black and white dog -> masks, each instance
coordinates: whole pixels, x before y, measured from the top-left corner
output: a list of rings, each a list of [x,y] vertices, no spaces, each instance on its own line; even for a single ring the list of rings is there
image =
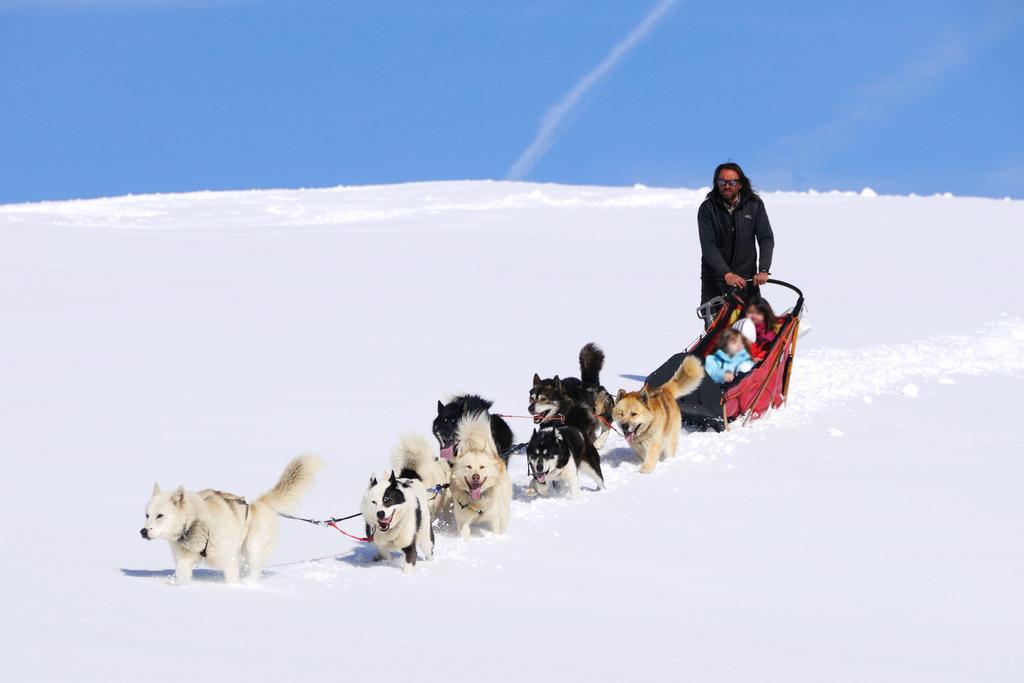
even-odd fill
[[[600,448],[606,441],[611,422],[611,411],[614,405],[614,399],[600,383],[600,374],[604,361],[604,353],[595,343],[588,343],[580,350],[579,361],[581,378],[555,376],[548,379],[541,379],[538,374],[534,374],[528,410],[537,424],[563,423],[577,428],[595,448]]]
[[[580,493],[579,472],[583,472],[596,482],[599,490],[605,487],[599,458],[596,450],[587,447],[586,440],[580,431],[574,427],[566,425],[556,425],[534,430],[527,447],[528,468],[532,477],[530,487],[536,494],[547,495],[557,482],[565,482],[568,486],[570,498],[577,499]]]
[[[451,462],[456,453],[458,425],[463,417],[481,414],[488,414],[490,422],[492,436],[500,456],[507,462],[513,442],[513,433],[507,423],[500,417],[488,413],[493,402],[473,394],[465,394],[452,397],[447,403],[437,402],[437,415],[433,422],[432,431],[439,444],[441,458]]]
[[[361,510],[366,526],[366,536],[377,546],[378,554],[375,560],[389,559],[393,552],[400,551],[404,556],[404,572],[410,572],[416,564],[418,547],[428,561],[433,558],[434,538],[426,490],[418,479],[399,479],[392,470],[389,478],[381,481],[372,477],[362,500]]]

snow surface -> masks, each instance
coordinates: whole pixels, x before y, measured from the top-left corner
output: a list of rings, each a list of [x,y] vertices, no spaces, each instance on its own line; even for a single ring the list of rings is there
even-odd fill
[[[371,553],[332,531],[283,520],[281,546],[261,585],[228,586],[207,570],[189,587],[169,587],[170,550],[138,537],[151,484],[215,487],[251,496],[268,489],[292,454],[313,450],[330,463],[301,509],[314,517],[354,513],[369,473],[383,466],[400,431],[428,431],[437,398],[466,389],[489,395],[503,413],[524,413],[531,374],[575,374],[578,347],[594,340],[606,349],[605,386],[627,388],[696,336],[699,256],[693,218],[704,190],[575,187],[499,182],[442,182],[390,186],[158,195],[0,207],[0,310],[3,314],[0,448],[6,471],[1,580],[5,680],[172,680],[224,677],[241,680],[441,680],[1018,681],[1024,679],[1024,503],[1017,431],[1024,376],[1024,318],[1018,290],[1024,202],[965,198],[876,196],[873,192],[764,195],[779,242],[773,272],[805,289],[812,332],[800,340],[789,407],[739,430],[685,435],[677,459],[642,477],[624,443],[613,437],[605,451],[609,490],[586,490],[581,501],[516,499],[507,537],[439,538],[437,557],[411,575],[369,562]],[[522,457],[512,463],[517,485],[527,482]],[[780,309],[793,302],[785,293],[767,291]],[[512,421],[521,440],[531,427]]]

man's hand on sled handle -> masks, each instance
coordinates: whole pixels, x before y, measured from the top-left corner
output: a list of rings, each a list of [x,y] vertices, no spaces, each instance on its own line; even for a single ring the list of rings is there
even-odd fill
[[[734,287],[741,288],[746,287],[746,280],[742,277],[732,272],[725,273],[724,279],[727,284]]]
[[[757,286],[761,286],[767,283],[770,275],[767,271],[760,271],[755,275],[753,279],[753,283]]]

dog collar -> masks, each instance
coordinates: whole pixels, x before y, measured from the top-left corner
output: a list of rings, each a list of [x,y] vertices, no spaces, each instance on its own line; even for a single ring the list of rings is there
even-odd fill
[[[472,498],[468,499],[465,504],[459,501],[457,497],[453,496],[455,503],[459,505],[461,509],[470,509],[479,514],[483,514],[485,513],[477,508],[471,506]]]

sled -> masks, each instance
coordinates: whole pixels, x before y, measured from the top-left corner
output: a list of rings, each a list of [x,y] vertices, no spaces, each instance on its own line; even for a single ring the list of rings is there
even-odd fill
[[[751,370],[730,383],[719,385],[706,377],[696,392],[679,399],[683,424],[697,428],[721,431],[729,428],[730,423],[742,418],[744,424],[765,414],[769,409],[781,407],[786,401],[801,318],[804,307],[804,297],[800,289],[784,281],[769,279],[768,284],[784,287],[796,293],[798,299],[792,309],[778,316],[777,336],[764,358]],[[746,299],[737,287],[727,294],[712,300],[698,309],[699,317],[709,317],[711,321],[706,331],[685,350],[674,355],[648,376],[645,383],[651,388],[659,387],[671,378],[686,355],[696,355],[702,360],[715,351],[722,332],[742,316],[746,305]]]

